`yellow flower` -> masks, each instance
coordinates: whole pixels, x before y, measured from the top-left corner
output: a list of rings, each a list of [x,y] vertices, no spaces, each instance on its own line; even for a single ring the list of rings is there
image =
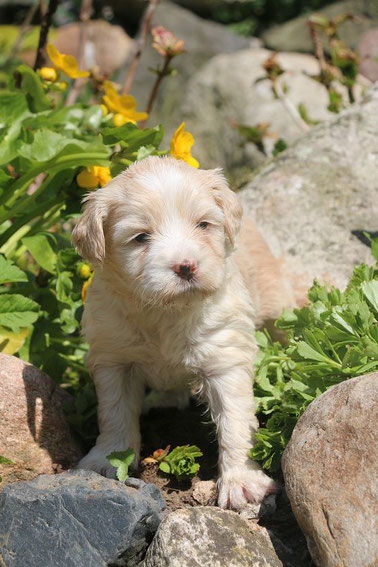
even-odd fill
[[[90,284],[92,280],[94,275],[94,271],[93,271],[88,279],[83,283],[81,294],[83,303],[85,303],[87,295],[87,291]]]
[[[87,77],[91,74],[87,71],[79,71],[78,64],[76,60],[73,56],[60,53],[56,47],[52,44],[48,43],[47,47],[47,51],[48,55],[52,62],[58,69],[64,73],[70,78],[74,79]]]
[[[58,73],[57,72],[54,68],[48,67],[42,67],[37,71],[40,76],[43,80],[48,80],[46,81],[54,82],[56,81],[58,77]]]
[[[99,185],[104,186],[111,181],[112,178],[110,172],[109,167],[93,166],[80,172],[75,180],[80,187],[88,189],[96,189]]]
[[[148,116],[148,114],[144,112],[138,112],[136,109],[137,103],[135,98],[130,95],[119,95],[114,86],[110,81],[105,81],[104,84],[105,94],[103,97],[103,101],[107,108],[116,115],[119,114],[123,116],[123,121],[118,119],[119,124],[114,125],[122,125],[127,122],[130,122],[134,124],[141,120],[145,120]]]
[[[100,104],[100,107],[102,111],[102,113],[104,117],[107,116],[108,112],[109,112],[108,109],[105,104]]]
[[[170,151],[171,155],[178,159],[183,160],[193,167],[198,168],[200,163],[191,155],[190,150],[194,143],[194,138],[191,133],[185,131],[185,122],[183,122],[176,131],[173,136],[170,143]]]

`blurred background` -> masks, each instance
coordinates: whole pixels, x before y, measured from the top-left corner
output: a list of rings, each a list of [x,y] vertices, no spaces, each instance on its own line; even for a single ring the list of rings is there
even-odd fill
[[[184,0],[152,2],[145,0],[117,0],[81,2],[77,0],[60,0],[52,18],[49,39],[62,53],[79,56],[80,28],[85,7],[86,42],[81,64],[84,69],[96,69],[101,77],[105,76],[122,85],[143,31],[143,23],[148,5],[153,5],[150,27],[161,24],[185,42],[185,52],[174,58],[169,76],[162,81],[148,124],[164,123],[167,140],[184,119],[196,140],[193,152],[203,168],[223,166],[236,185],[244,184],[250,173],[268,157],[284,149],[313,125],[330,118],[360,96],[378,76],[378,3],[374,0],[347,0],[335,3],[325,0]],[[21,61],[33,65],[39,34],[39,25],[49,3],[45,0],[1,0],[0,5],[0,67],[7,72]],[[145,110],[154,80],[153,71],[159,67],[163,57],[151,47],[152,37],[148,34],[130,92],[138,100],[138,109]],[[334,77],[326,77],[322,52],[326,62],[333,66]],[[340,42],[336,55],[331,51],[334,40]],[[315,11],[314,24],[309,26],[309,19]]]

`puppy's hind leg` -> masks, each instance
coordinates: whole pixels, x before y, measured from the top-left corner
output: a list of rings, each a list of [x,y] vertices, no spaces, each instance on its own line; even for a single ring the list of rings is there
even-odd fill
[[[144,396],[144,382],[140,377],[135,375],[134,369],[121,366],[106,366],[102,367],[96,366],[93,373],[93,378],[95,383],[98,400],[98,418],[100,433],[95,445],[88,454],[79,463],[78,467],[95,471],[107,477],[115,477],[115,470],[110,464],[106,457],[114,451],[124,451],[131,447],[135,452],[135,459],[133,464],[136,468],[139,458],[141,440],[140,435],[139,422]]]

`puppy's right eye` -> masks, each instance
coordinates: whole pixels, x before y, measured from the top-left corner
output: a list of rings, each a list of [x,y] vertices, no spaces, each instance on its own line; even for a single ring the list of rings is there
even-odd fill
[[[148,233],[142,233],[138,235],[134,238],[134,240],[139,243],[145,243],[149,240],[150,236]]]

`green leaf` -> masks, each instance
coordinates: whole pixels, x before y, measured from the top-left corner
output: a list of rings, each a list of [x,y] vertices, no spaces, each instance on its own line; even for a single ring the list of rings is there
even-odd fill
[[[26,247],[40,266],[47,271],[54,274],[56,265],[58,251],[64,248],[70,247],[70,243],[55,233],[45,232],[41,232],[33,236],[23,238],[22,242]]]
[[[166,462],[160,462],[159,467],[159,469],[163,472],[167,474],[169,474],[171,471],[170,465]]]
[[[26,274],[12,262],[8,260],[2,255],[0,253],[0,284],[4,284],[6,282],[21,282],[28,281]]]
[[[0,455],[0,464],[15,464],[15,462],[10,459],[4,457]]]
[[[135,452],[130,448],[125,451],[114,452],[107,456],[108,460],[113,467],[117,469],[117,477],[121,482],[125,481],[128,477],[128,469],[130,465],[133,461],[135,457]]]
[[[361,288],[366,298],[372,306],[377,313],[378,311],[378,280],[372,280],[369,282],[364,282],[361,284]]]
[[[35,132],[33,141],[29,144],[24,143],[18,149],[19,154],[28,159],[38,162],[48,161],[57,155],[63,148],[69,144],[72,144],[72,139],[55,132],[46,128],[41,128]]]
[[[105,128],[103,131],[104,144],[114,144],[121,141],[126,144],[128,152],[138,151],[141,146],[152,146],[157,149],[162,140],[164,133],[163,128],[161,125],[154,128],[147,128],[142,130],[132,123],[127,123],[120,127]]]
[[[39,305],[31,299],[19,294],[4,294],[0,296],[0,325],[7,327],[17,334],[22,327],[27,327],[33,323],[38,319]]]
[[[20,65],[16,71],[21,77],[21,86],[23,91],[28,94],[31,112],[40,112],[51,108],[51,103],[44,91],[42,86],[42,82],[39,76],[31,68],[26,65]]]

